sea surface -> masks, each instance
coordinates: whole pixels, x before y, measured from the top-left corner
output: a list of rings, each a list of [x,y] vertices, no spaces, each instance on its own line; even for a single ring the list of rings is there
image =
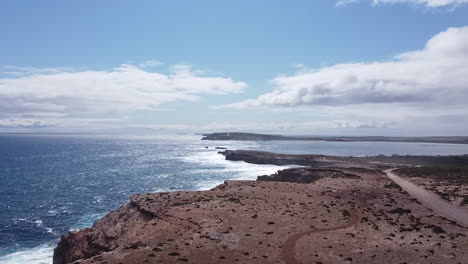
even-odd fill
[[[242,162],[226,161],[215,147],[225,147],[231,149],[249,149],[298,154],[319,154],[353,156],[405,154],[416,155],[445,155],[468,154],[468,145],[415,143],[355,142],[272,141],[268,142],[212,141],[200,141],[201,136],[190,134],[158,135],[50,134],[0,134],[0,264],[24,263],[33,264],[52,264],[53,248],[62,234],[91,226],[97,220],[112,210],[128,202],[129,197],[134,194],[152,192],[210,189],[228,179],[254,179],[259,175],[271,174],[284,167],[269,165],[255,165]]]

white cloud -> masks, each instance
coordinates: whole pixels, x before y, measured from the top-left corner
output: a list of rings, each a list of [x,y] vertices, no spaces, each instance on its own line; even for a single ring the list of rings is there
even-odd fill
[[[146,71],[141,68],[130,65],[122,65],[108,71],[78,70],[63,68],[52,68],[42,69],[7,66],[7,71],[14,71],[18,73],[12,77],[0,78],[0,118],[6,119],[28,115],[33,115],[49,113],[49,115],[64,114],[69,116],[92,115],[113,115],[124,114],[133,110],[153,110],[163,103],[178,101],[193,101],[204,95],[223,95],[243,92],[247,85],[246,83],[235,81],[230,78],[200,76],[188,66],[180,65],[169,74],[165,74]]]
[[[405,4],[422,5],[429,8],[435,8],[453,6],[457,6],[463,4],[468,3],[468,0],[373,0],[371,1],[373,5],[386,4]],[[345,6],[349,4],[360,2],[360,0],[340,0],[336,2],[336,6],[339,7]]]
[[[68,67],[43,68],[23,67],[12,65],[6,65],[1,68],[8,70],[3,72],[3,74],[17,76],[23,76],[37,74],[55,74],[60,73],[66,71],[73,71],[73,69]]]
[[[135,126],[138,128],[142,128],[159,129],[177,131],[219,132],[222,131],[268,131],[270,132],[275,131],[288,133],[298,131],[324,129],[336,128],[339,126],[338,121],[317,121],[295,122],[270,121],[260,122],[249,121],[245,122],[231,122],[228,121],[224,122],[215,122],[203,124],[169,124],[139,125]]]
[[[350,120],[335,120],[334,123],[335,128],[344,128],[349,129],[349,128],[353,129],[360,128],[390,128],[396,126],[397,124],[393,122],[375,121],[370,121]]]
[[[387,61],[343,64],[312,70],[302,69],[292,75],[279,75],[271,81],[275,88],[271,92],[263,94],[255,98],[224,105],[214,106],[215,109],[249,109],[253,108],[274,109],[299,109],[295,115],[324,120],[335,120],[336,127],[345,129],[364,128],[388,129],[386,128],[414,129],[415,133],[442,133],[439,131],[454,131],[458,133],[468,130],[467,118],[468,108],[468,26],[459,28],[450,28],[434,36],[428,41],[423,49],[402,53]]]
[[[456,104],[465,107],[468,100],[468,87],[466,82],[468,73],[468,27],[461,28],[450,28],[430,39],[424,49],[404,53],[396,56],[394,60],[389,61],[365,63],[341,64],[316,70],[302,71],[290,76],[279,76],[271,81],[276,87],[272,92],[261,95],[257,98],[222,106],[221,108],[276,107],[317,106],[329,106],[363,104],[375,104],[388,105],[394,103],[431,106],[452,105]]]
[[[374,121],[346,120],[312,121],[303,120],[305,121],[287,122],[289,121],[259,121],[237,122],[216,122],[204,124],[159,124],[142,126],[137,124],[136,128],[144,128],[156,130],[181,131],[212,132],[230,131],[232,132],[236,131],[245,132],[245,131],[287,134],[305,134],[309,135],[314,134],[336,134],[342,132],[346,133],[352,130],[386,129],[395,127],[397,124],[392,122]]]
[[[45,122],[40,120],[30,119],[18,119],[15,118],[11,119],[0,119],[0,128],[9,127],[33,128],[37,128],[51,126],[57,125],[55,123]]]
[[[356,3],[360,1],[358,0],[340,0],[336,2],[336,6],[338,7],[342,7],[347,5],[350,4]]]

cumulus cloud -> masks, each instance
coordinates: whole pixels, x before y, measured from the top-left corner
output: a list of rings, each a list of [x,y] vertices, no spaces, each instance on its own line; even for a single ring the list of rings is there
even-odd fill
[[[280,107],[315,106],[336,106],[366,104],[382,105],[399,104],[404,105],[434,107],[458,105],[466,109],[468,100],[468,87],[466,80],[468,73],[468,27],[450,28],[436,35],[428,41],[423,49],[400,54],[390,61],[363,63],[341,64],[316,70],[301,71],[293,75],[277,76],[272,82],[275,88],[272,92],[264,94],[255,99],[251,99],[217,107],[221,108]]]
[[[181,65],[176,66],[167,74],[146,71],[141,67],[125,64],[107,71],[87,70],[79,70],[67,68],[53,68],[41,69],[6,66],[7,73],[6,77],[0,78],[0,118],[4,118],[3,125],[14,124],[9,118],[31,115],[53,116],[58,114],[67,116],[94,115],[113,115],[124,114],[133,110],[156,110],[157,106],[163,103],[178,101],[193,101],[204,95],[223,95],[243,92],[247,85],[243,82],[235,81],[230,78],[201,76],[189,66]],[[144,63],[148,66],[158,64],[153,61]]]
[[[260,108],[270,111],[281,109],[289,111],[294,110],[296,116],[301,114],[305,120],[329,120],[334,122],[335,128],[347,130],[366,129],[395,130],[416,134],[428,133],[433,134],[448,133],[465,135],[468,128],[466,124],[468,109],[468,86],[467,82],[468,68],[468,26],[460,28],[450,28],[432,37],[422,49],[402,53],[389,60],[383,61],[341,64],[317,69],[302,68],[292,75],[281,75],[271,80],[273,91],[261,95],[256,98],[224,105],[212,106],[216,109],[245,109]]]
[[[373,5],[386,4],[405,4],[422,5],[429,8],[434,8],[452,6],[457,6],[463,4],[468,3],[468,0],[373,0],[371,1]],[[360,2],[359,0],[340,0],[336,2],[336,6],[339,7],[345,6],[349,4]]]

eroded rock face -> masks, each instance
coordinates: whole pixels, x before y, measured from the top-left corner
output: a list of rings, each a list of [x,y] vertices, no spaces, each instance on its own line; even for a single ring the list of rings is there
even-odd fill
[[[102,232],[98,229],[85,229],[79,232],[71,232],[63,236],[54,251],[53,263],[69,263],[75,260],[80,259],[84,259],[92,257],[101,254],[101,253],[110,251],[116,247],[113,244],[113,240],[108,237],[102,236]]]
[[[340,263],[386,263],[390,260],[409,263],[463,263],[468,257],[467,229],[437,215],[414,201],[402,189],[386,187],[392,182],[380,173],[372,174],[368,171],[361,172],[351,169],[311,169],[300,168],[283,171],[272,177],[287,182],[269,181],[228,181],[210,191],[157,193],[132,196],[130,203],[110,213],[89,228],[63,236],[54,253],[54,264],[77,263],[83,264],[98,263],[116,264],[167,263]],[[296,182],[308,182],[314,180],[313,184],[299,184]]]

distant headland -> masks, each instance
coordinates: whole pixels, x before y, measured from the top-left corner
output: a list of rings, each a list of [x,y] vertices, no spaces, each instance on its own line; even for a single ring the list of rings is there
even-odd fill
[[[252,141],[261,141],[284,140],[323,141],[346,142],[403,142],[426,143],[439,143],[462,144],[468,144],[468,136],[439,136],[417,137],[403,137],[381,136],[304,136],[290,136],[286,135],[264,134],[240,132],[215,132],[217,133],[203,134],[202,140],[229,140]]]

